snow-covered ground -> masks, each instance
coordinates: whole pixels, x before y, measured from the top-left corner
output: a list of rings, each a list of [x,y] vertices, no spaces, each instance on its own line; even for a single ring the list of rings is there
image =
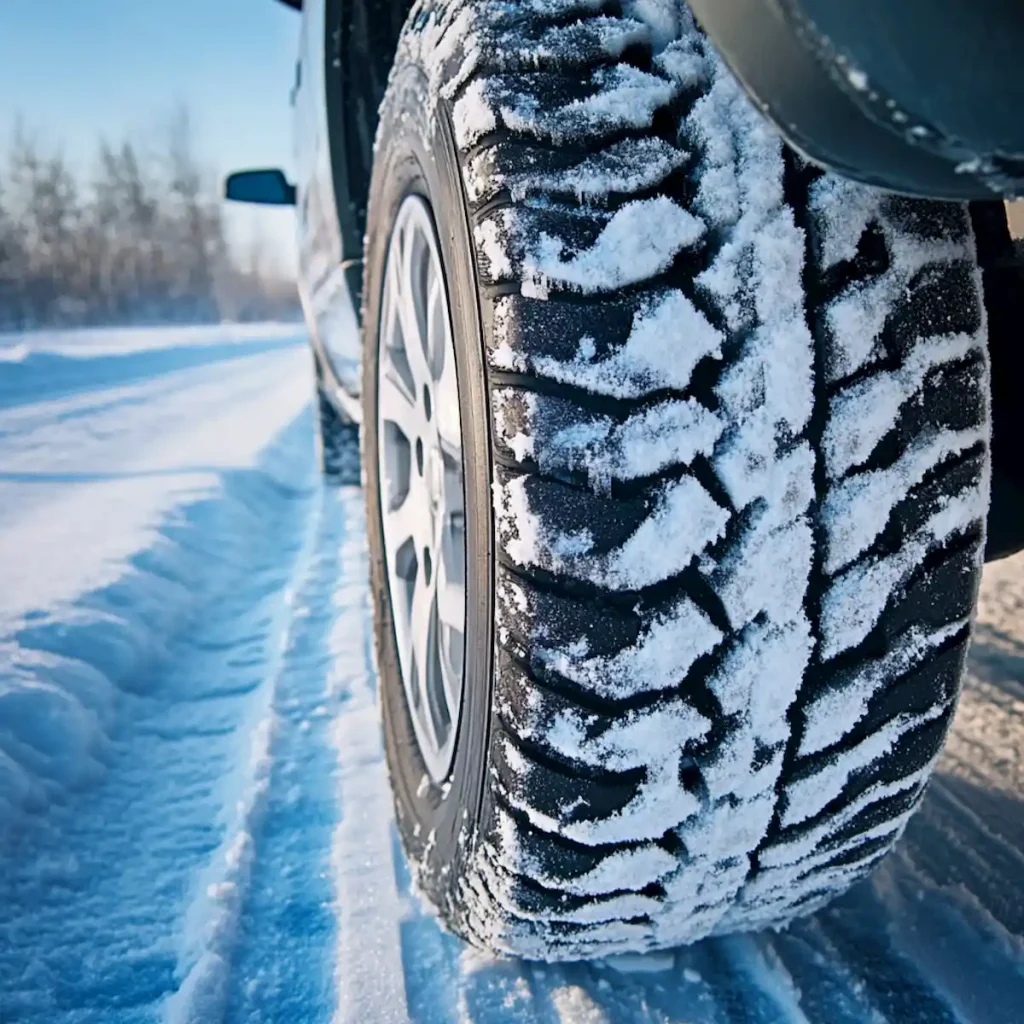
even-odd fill
[[[988,567],[967,689],[935,782],[897,851],[872,877],[825,911],[781,934],[711,940],[669,955],[553,968],[488,958],[442,933],[415,901],[394,831],[376,714],[360,492],[321,489],[313,464],[309,358],[300,332],[285,326],[254,329],[123,332],[0,338],[0,1022],[377,1022],[685,1022],[1020,1021],[1024,1010],[1024,557]]]

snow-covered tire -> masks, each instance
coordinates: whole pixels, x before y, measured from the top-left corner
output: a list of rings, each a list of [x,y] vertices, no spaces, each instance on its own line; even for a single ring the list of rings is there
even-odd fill
[[[374,423],[376,331],[389,229],[403,195],[418,190],[433,207],[452,305],[466,457],[467,573],[466,678],[454,765],[447,783],[432,784],[419,758],[400,681],[384,565],[374,438],[367,437],[367,502],[386,743],[400,830],[420,889],[451,928],[474,943],[531,958],[568,959],[671,946],[713,933],[779,924],[816,908],[869,870],[898,837],[920,797],[957,699],[979,573],[988,482],[988,381],[980,281],[966,208],[896,199],[824,175],[784,150],[700,35],[684,5],[603,5],[600,0],[427,0],[412,9],[382,108],[371,191],[365,269],[365,422]]]
[[[356,486],[360,484],[361,466],[359,428],[343,416],[325,392],[318,361],[314,399],[315,407],[316,449],[317,461],[325,482],[336,486]]]

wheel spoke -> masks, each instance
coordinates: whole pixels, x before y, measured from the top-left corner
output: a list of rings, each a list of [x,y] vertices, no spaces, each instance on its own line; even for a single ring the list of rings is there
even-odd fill
[[[378,386],[378,401],[380,405],[380,417],[382,421],[394,423],[401,431],[411,445],[424,435],[427,426],[421,403],[408,394],[406,386],[399,373],[390,361],[382,361]]]
[[[401,272],[401,286],[397,294],[397,309],[405,342],[405,353],[417,391],[417,399],[421,397],[424,388],[432,383],[432,375],[427,356],[427,341],[416,309],[415,284],[418,269],[412,264],[418,253],[418,247],[410,236],[415,233],[407,230],[405,242],[400,258]]]
[[[431,335],[440,354],[433,364],[438,372],[434,392],[438,434],[446,455],[461,468],[461,417],[459,405],[459,395],[453,346],[451,342],[449,324],[441,281],[435,281],[431,292],[430,313]]]
[[[424,578],[423,566],[421,561],[412,599],[410,631],[412,644],[412,652],[417,671],[417,683],[419,691],[419,703],[424,712],[422,718],[430,729],[435,743],[439,741],[429,709],[431,700],[430,687],[432,679],[434,651],[432,641],[434,637],[433,622],[435,589],[433,579],[428,585]]]
[[[392,538],[389,544],[396,551],[407,539],[412,538],[415,545],[417,559],[422,563],[424,549],[433,548],[430,511],[424,488],[414,483],[402,502],[395,509],[384,509],[385,531]]]
[[[450,629],[463,633],[465,617],[465,589],[464,582],[460,579],[452,579],[442,561],[442,566],[439,570],[437,592],[438,616],[441,622]]]

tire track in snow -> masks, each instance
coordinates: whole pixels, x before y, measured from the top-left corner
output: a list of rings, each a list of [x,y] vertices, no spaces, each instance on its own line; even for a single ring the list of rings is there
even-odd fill
[[[308,562],[289,603],[291,617],[267,713],[256,730],[249,797],[239,808],[238,825],[226,835],[213,865],[227,866],[208,885],[195,916],[205,922],[206,948],[166,1014],[168,1024],[233,1024],[288,1021],[403,1022],[408,1020],[399,927],[408,907],[396,883],[391,841],[391,802],[384,763],[370,641],[361,491],[351,488],[321,490]]]
[[[224,1020],[236,986],[236,952],[243,929],[257,930],[244,916],[254,887],[266,872],[257,872],[269,855],[261,849],[261,840],[274,841],[266,820],[272,801],[280,802],[280,775],[290,767],[286,714],[292,702],[288,686],[303,669],[304,624],[310,610],[303,598],[310,588],[311,561],[319,543],[319,508],[311,517],[292,573],[281,595],[285,621],[279,627],[253,707],[255,722],[249,728],[248,748],[240,760],[239,791],[228,826],[208,866],[200,873],[198,890],[186,915],[185,955],[179,960],[180,985],[162,1007],[165,1024],[212,1024]],[[246,997],[258,993],[259,976],[255,974],[242,991]],[[307,876],[311,865],[302,865]]]
[[[409,1019],[399,927],[410,910],[396,884],[391,796],[384,757],[372,654],[372,629],[368,596],[362,492],[345,491],[341,500],[347,526],[342,552],[342,577],[336,596],[340,615],[332,640],[336,683],[347,695],[346,707],[332,727],[332,739],[338,760],[341,816],[332,840],[331,867],[338,918],[338,938],[335,956],[335,979],[338,999],[334,1024],[401,1024]]]
[[[327,1021],[407,1021],[396,923],[405,910],[395,886],[388,838],[391,803],[384,771],[373,670],[369,660],[369,632],[361,491],[351,488],[322,490],[315,547],[309,569],[292,605],[292,622],[275,695],[265,813],[253,841],[253,856],[236,960],[232,963],[226,1018],[230,1022]],[[208,1024],[213,1018],[199,1014],[194,1018]]]
[[[281,599],[299,555],[313,477],[309,411],[271,443],[259,468],[224,474],[222,490],[192,506],[178,507],[158,532],[157,546],[134,556],[132,570],[115,585],[81,599],[82,610],[100,610],[118,623],[111,637],[90,638],[105,622],[64,638],[68,648],[76,639],[83,657],[127,658],[132,670],[119,691],[118,724],[104,750],[105,775],[97,788],[68,796],[44,817],[27,820],[4,849],[0,880],[0,1020],[41,1021],[70,1018],[81,1024],[153,1021],[164,998],[177,987],[179,964],[188,951],[181,931],[193,885],[224,834],[223,811],[243,795],[237,765],[252,735],[254,707],[258,707],[288,619]],[[150,605],[168,587],[189,589],[196,602],[170,634],[152,633],[165,619]],[[143,645],[146,658],[108,650],[126,636]],[[45,633],[34,642],[52,645],[61,639]]]

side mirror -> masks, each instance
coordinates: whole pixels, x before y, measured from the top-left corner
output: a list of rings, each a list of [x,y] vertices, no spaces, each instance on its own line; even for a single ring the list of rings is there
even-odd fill
[[[237,172],[230,174],[225,181],[224,194],[226,199],[234,201],[270,205],[296,205],[296,187],[288,182],[282,171],[278,169],[258,169]]]

